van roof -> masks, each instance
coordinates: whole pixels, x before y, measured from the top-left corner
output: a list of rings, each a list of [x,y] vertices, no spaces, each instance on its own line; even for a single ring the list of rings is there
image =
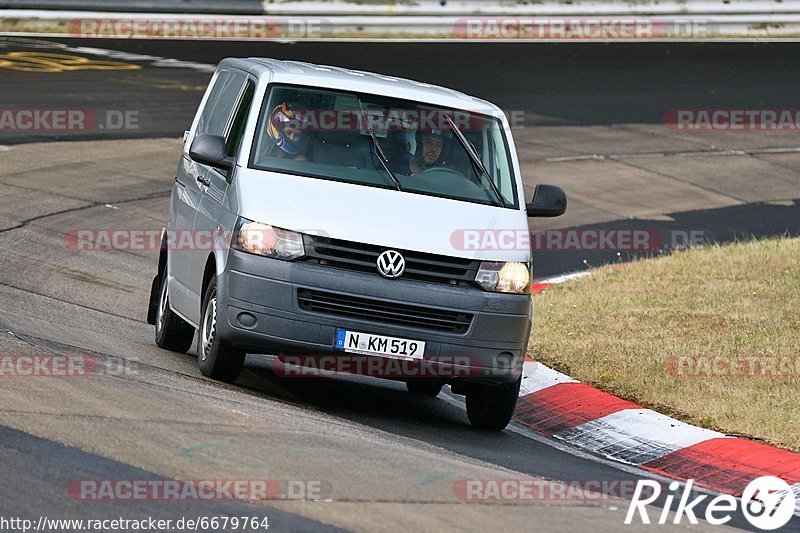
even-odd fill
[[[353,91],[370,94],[375,94],[416,101],[457,109],[463,109],[500,117],[502,113],[499,107],[485,100],[470,96],[455,90],[422,82],[386,75],[331,66],[295,61],[289,61],[254,57],[252,58],[231,58],[223,60],[220,65],[244,70],[259,78],[271,76],[274,82]]]

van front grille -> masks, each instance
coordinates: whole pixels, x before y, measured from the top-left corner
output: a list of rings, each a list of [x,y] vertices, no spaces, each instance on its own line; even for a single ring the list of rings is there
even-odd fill
[[[306,255],[305,260],[333,267],[370,273],[378,275],[377,262],[379,255],[387,250],[392,249],[401,253],[406,260],[406,270],[401,278],[456,285],[474,285],[474,281],[481,262],[473,260],[397,249],[305,234],[304,241]]]
[[[334,316],[434,331],[453,333],[467,333],[474,315],[460,312],[359,297],[343,294],[305,289],[298,289],[298,303],[301,310]]]

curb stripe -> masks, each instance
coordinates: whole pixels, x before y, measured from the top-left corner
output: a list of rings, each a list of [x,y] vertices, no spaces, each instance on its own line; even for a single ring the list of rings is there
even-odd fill
[[[770,475],[779,477],[791,484],[796,482],[800,487],[800,454],[741,438],[729,438],[725,439],[712,439],[677,451],[642,466],[651,471],[683,479],[694,478],[699,485],[740,495],[745,486],[756,477]]]
[[[608,457],[628,464],[639,465],[650,462],[683,448],[714,438],[724,438],[721,433],[692,426],[648,409],[627,409],[609,415],[555,435],[555,437]]]
[[[550,387],[528,395],[520,399],[516,416],[519,421],[537,431],[550,435],[575,428],[587,423],[625,409],[635,409],[640,407],[632,403],[601,391],[583,383],[575,382]]]
[[[532,294],[536,294],[539,293],[549,286],[551,285],[551,283],[541,282],[539,283],[534,283],[532,286]]]
[[[565,383],[578,383],[578,381],[568,376],[537,362],[529,360],[525,360],[523,364],[523,375],[519,396],[525,396],[535,393],[549,387]]]

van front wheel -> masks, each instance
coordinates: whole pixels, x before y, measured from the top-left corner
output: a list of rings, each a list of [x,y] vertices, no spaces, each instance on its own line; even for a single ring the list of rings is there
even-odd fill
[[[473,427],[499,431],[504,429],[509,423],[514,413],[517,403],[521,382],[521,377],[516,381],[498,386],[480,385],[475,385],[466,393],[466,404],[468,417]]]
[[[229,383],[236,381],[243,367],[246,354],[243,350],[236,348],[219,338],[217,331],[218,310],[217,301],[217,285],[216,278],[212,278],[206,290],[198,338],[198,364],[202,374],[213,379]]]

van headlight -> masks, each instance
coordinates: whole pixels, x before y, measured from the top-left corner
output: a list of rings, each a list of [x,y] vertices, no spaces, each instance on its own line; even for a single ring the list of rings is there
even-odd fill
[[[531,281],[530,264],[519,262],[482,262],[475,281],[487,291],[506,293],[524,294],[531,292]]]
[[[293,260],[305,256],[302,234],[258,222],[251,221],[240,217],[237,222],[235,231],[232,240],[232,248],[244,252],[284,260]]]

